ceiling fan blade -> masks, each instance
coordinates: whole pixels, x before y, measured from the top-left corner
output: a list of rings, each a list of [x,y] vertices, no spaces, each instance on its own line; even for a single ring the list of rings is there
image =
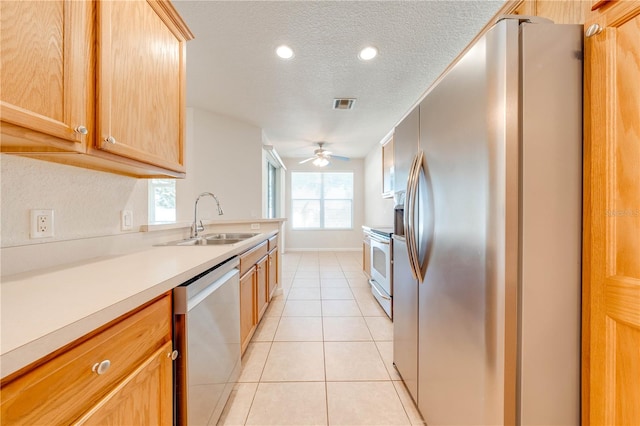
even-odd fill
[[[313,156],[315,157],[311,157],[306,159],[299,162],[299,164],[303,164],[310,161],[314,160],[317,157]]]
[[[351,159],[348,157],[332,155],[331,158],[331,159],[335,159],[343,161],[348,161]]]

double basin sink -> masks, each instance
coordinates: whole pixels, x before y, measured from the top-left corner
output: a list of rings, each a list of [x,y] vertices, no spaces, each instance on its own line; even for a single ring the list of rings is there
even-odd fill
[[[206,234],[198,237],[174,241],[162,244],[162,245],[175,246],[194,246],[217,245],[225,245],[234,244],[259,235],[259,233],[217,233],[215,234]]]

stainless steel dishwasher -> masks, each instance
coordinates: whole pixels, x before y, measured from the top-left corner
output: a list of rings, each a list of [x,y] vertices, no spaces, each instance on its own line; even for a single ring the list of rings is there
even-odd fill
[[[239,262],[236,257],[228,261],[195,277],[174,289],[174,343],[180,354],[177,360],[174,379],[175,385],[175,403],[176,425],[215,425],[239,376],[241,366],[239,288]]]

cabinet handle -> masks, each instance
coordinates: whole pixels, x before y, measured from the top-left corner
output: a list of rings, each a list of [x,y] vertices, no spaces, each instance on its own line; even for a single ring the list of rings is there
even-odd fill
[[[587,28],[585,32],[585,36],[588,38],[596,35],[602,32],[604,30],[603,29],[599,24],[595,23],[593,24],[592,24]]]
[[[110,137],[105,138],[105,142],[112,144],[116,144],[117,141],[116,140],[113,136],[108,136]]]
[[[94,372],[99,375],[105,374],[110,367],[110,364],[111,366],[110,360],[104,360],[100,362],[93,365],[92,370]]]
[[[87,135],[88,133],[88,129],[84,126],[77,126],[74,130],[75,132],[83,135]]]
[[[171,358],[172,361],[175,361],[177,358],[179,354],[180,353],[176,350],[173,350],[173,351],[167,354],[167,357]]]

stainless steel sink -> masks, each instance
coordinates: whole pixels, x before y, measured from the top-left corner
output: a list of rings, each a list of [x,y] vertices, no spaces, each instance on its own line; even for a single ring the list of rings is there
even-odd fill
[[[217,234],[206,234],[201,237],[210,240],[242,240],[254,237],[255,236],[260,234],[257,233],[221,233]]]
[[[192,238],[168,242],[160,245],[165,246],[195,246],[218,245],[228,245],[237,243],[253,237],[260,234],[256,233],[219,233],[217,234],[211,234],[203,235],[197,238]]]

